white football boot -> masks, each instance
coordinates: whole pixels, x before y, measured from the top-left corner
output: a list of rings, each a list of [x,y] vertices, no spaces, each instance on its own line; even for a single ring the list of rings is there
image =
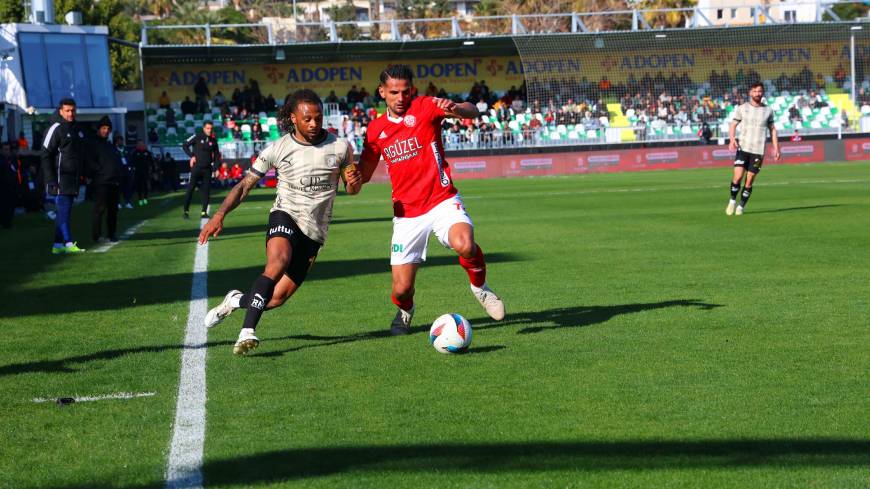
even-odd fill
[[[739,216],[743,215],[744,211],[744,208],[741,206],[737,206],[735,211],[735,215]]]
[[[734,214],[736,205],[736,201],[734,200],[730,200],[727,206],[725,211],[726,215],[730,216]]]
[[[233,353],[236,355],[244,355],[252,351],[258,347],[259,341],[255,334],[255,330],[250,328],[243,328],[240,332],[239,336],[233,348]]]
[[[472,292],[490,317],[498,322],[505,317],[505,307],[503,302],[489,287],[485,282],[482,288],[478,288],[472,285],[471,286]]]
[[[230,304],[233,302],[238,303],[238,298],[243,295],[241,291],[237,290],[231,290],[226,295],[222,302],[220,304],[208,311],[204,319],[204,323],[207,328],[212,328],[216,326],[232,313],[237,307]]]
[[[416,306],[412,306],[411,311],[406,311],[400,308],[399,307],[393,322],[392,320],[390,331],[392,335],[397,336],[410,334],[411,323]]]

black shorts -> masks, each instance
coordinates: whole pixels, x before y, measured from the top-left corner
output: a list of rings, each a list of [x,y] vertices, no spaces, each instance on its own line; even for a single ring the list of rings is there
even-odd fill
[[[763,161],[763,155],[754,154],[738,150],[735,157],[734,166],[738,166],[746,168],[746,170],[752,173],[758,173],[762,167]]]
[[[313,260],[318,254],[321,244],[311,239],[299,230],[297,225],[290,215],[282,211],[275,211],[270,213],[266,241],[276,237],[281,237],[289,240],[292,248],[291,260],[284,272],[298,287],[303,283]]]

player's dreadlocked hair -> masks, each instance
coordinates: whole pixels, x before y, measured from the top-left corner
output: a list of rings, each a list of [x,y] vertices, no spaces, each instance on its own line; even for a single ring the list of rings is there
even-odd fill
[[[408,65],[400,64],[395,64],[391,65],[388,65],[381,73],[379,78],[381,86],[385,84],[388,78],[403,80],[407,80],[409,84],[413,84],[413,71]]]
[[[285,103],[278,112],[277,119],[280,130],[285,133],[293,132],[293,124],[290,116],[295,110],[300,103],[308,103],[318,105],[323,109],[323,104],[320,98],[313,90],[307,89],[301,89],[289,95],[285,99]]]

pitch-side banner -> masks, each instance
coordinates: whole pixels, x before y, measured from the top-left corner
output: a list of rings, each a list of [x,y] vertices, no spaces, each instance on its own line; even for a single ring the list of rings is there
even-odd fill
[[[631,74],[639,82],[646,73],[654,77],[660,72],[667,78],[674,72],[679,78],[685,74],[695,82],[709,79],[712,70],[720,74],[726,70],[733,81],[740,71],[756,71],[764,78],[776,79],[783,74],[792,76],[807,67],[814,74],[833,75],[839,67],[849,72],[849,47],[847,43],[828,42],[808,44],[774,43],[732,47],[720,46],[614,52],[610,51],[580,52],[573,56],[550,57],[545,54],[521,58],[517,56],[432,59],[409,62],[416,76],[416,84],[422,93],[430,83],[451,93],[466,93],[476,81],[485,81],[491,90],[504,91],[513,86],[519,87],[526,77],[580,81],[584,78],[595,84],[605,77],[613,83],[625,82]],[[310,88],[325,96],[332,90],[341,98],[354,86],[371,92],[377,87],[379,74],[389,62],[385,61],[351,62],[311,64],[274,63],[270,64],[236,64],[149,66],[145,67],[145,94],[147,102],[156,102],[164,90],[174,102],[193,95],[193,86],[201,75],[205,79],[213,96],[219,89],[227,97],[236,89],[242,89],[256,80],[263,95],[271,94],[277,99],[283,99],[286,94],[300,88]],[[860,44],[855,48],[862,59],[870,59],[870,45]]]
[[[576,174],[715,167],[731,167],[736,154],[728,150],[727,146],[709,145],[599,151],[561,152],[529,154],[472,156],[468,157],[448,157],[453,177],[458,180],[487,178]],[[824,141],[793,142],[781,143],[782,158],[779,164],[817,163],[827,161]],[[847,159],[870,160],[870,140],[847,141]],[[373,177],[373,181],[387,181],[389,177],[382,162]],[[764,165],[774,165],[772,147],[768,144]],[[857,149],[852,151],[853,143]],[[863,153],[865,145],[868,150]]]

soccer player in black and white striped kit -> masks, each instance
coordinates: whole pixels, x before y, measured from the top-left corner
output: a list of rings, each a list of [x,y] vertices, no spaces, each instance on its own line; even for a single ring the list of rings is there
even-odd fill
[[[778,161],[781,157],[776,128],[774,124],[773,110],[767,105],[763,103],[764,89],[763,84],[755,82],[749,87],[749,101],[740,105],[734,110],[729,130],[730,143],[729,149],[736,152],[733,175],[730,190],[730,200],[726,207],[726,215],[742,215],[745,207],[751,195],[754,181],[761,169],[765,152],[765,141],[769,130],[774,153],[774,159]],[[736,137],[736,129],[739,124],[741,128],[739,143]],[[741,194],[740,190],[745,175],[745,181]],[[740,203],[736,201],[740,193]]]
[[[323,130],[323,105],[317,94],[310,90],[299,90],[289,97],[279,114],[279,121],[284,127],[292,123],[293,130],[261,152],[244,179],[233,188],[213,217],[203,226],[199,238],[200,245],[222,230],[224,216],[239,205],[269,169],[275,168],[278,178],[277,195],[269,216],[266,238],[266,266],[247,294],[232,289],[220,304],[210,310],[203,321],[208,328],[214,327],[238,308],[247,309],[244,322],[233,350],[236,355],[245,354],[260,345],[255,330],[263,311],[281,306],[301,286],[326,239],[334,201],[340,180],[344,180],[348,194],[359,193],[362,183],[361,175],[353,163],[353,151],[347,141]]]

